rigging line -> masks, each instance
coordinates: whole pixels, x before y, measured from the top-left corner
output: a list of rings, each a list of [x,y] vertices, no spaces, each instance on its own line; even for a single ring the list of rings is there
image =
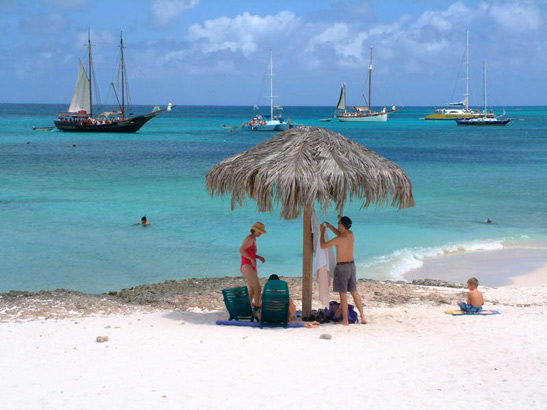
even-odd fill
[[[361,75],[360,83],[363,84],[363,92],[362,97],[365,102],[366,106],[369,106],[369,102],[367,97],[366,94],[366,83],[367,85],[369,80],[370,74],[368,68],[367,68],[365,73]]]
[[[125,62],[125,53],[122,54],[124,54],[124,58],[121,62],[123,65],[123,74],[124,74],[123,78],[125,91],[125,95],[127,99],[126,103],[126,107],[129,111],[132,107],[133,109],[132,104],[129,85],[128,76],[127,70]],[[125,43],[124,41],[123,46],[123,48],[126,48]]]
[[[461,61],[460,62],[456,79],[449,102],[455,102],[455,97],[456,89],[458,88],[459,82],[461,79],[460,77],[464,63],[466,59],[466,51],[464,48],[464,50]]]
[[[259,106],[263,98],[266,98],[263,94],[264,85],[267,77],[268,76],[269,60],[265,67],[263,76],[262,77],[262,82],[256,105]]]

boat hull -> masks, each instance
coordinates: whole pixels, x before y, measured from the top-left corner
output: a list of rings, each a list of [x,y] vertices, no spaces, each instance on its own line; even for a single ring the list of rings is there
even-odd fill
[[[457,124],[461,126],[503,126],[510,122],[510,119],[495,119],[479,120],[459,119],[461,120],[456,120]]]
[[[385,114],[371,115],[344,115],[342,114],[335,117],[342,122],[386,122],[388,118],[388,114],[386,112]]]
[[[276,131],[274,132],[287,130],[292,127],[289,123],[285,122],[281,122],[278,120],[271,120],[269,121],[265,121],[265,123],[247,123],[242,125],[242,129],[249,131]]]
[[[122,120],[104,124],[89,124],[83,121],[79,122],[75,122],[59,120],[54,121],[55,126],[61,131],[72,132],[83,132],[106,133],[135,133],[150,120],[165,111],[167,111],[164,109],[147,114]]]
[[[463,118],[475,118],[484,117],[484,114],[461,113],[457,114],[443,114],[435,113],[437,114],[432,114],[425,117],[423,118],[426,120],[455,120]],[[486,116],[490,118],[495,116],[492,114],[487,114]]]

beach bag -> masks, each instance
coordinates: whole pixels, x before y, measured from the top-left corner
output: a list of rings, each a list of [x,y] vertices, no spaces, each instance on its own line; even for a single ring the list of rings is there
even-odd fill
[[[325,317],[334,322],[342,321],[342,311],[340,303],[333,301],[329,301],[329,308],[325,308],[324,313]],[[354,306],[348,303],[348,319],[349,323],[356,323],[358,318],[358,313],[354,310]]]

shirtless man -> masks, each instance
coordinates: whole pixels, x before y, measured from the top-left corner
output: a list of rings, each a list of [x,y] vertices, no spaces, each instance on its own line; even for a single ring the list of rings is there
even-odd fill
[[[321,248],[329,248],[335,246],[337,250],[337,263],[334,271],[333,292],[339,292],[342,310],[342,325],[349,325],[348,316],[348,303],[347,292],[351,292],[355,305],[359,311],[362,324],[366,324],[367,320],[364,314],[362,300],[357,290],[356,275],[356,269],[354,261],[354,236],[351,230],[352,220],[348,216],[343,216],[339,219],[337,228],[327,222],[321,225],[320,244]],[[337,237],[325,242],[324,238],[324,233],[327,225]]]
[[[459,302],[458,304],[461,310],[467,312],[473,313],[474,312],[480,312],[484,303],[484,299],[482,293],[477,289],[479,284],[479,280],[473,277],[468,280],[467,283],[469,291],[467,298],[467,302]]]

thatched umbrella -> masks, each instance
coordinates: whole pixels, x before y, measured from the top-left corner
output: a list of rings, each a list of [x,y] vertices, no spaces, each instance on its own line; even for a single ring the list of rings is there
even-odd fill
[[[213,166],[206,175],[206,186],[211,195],[231,195],[231,207],[246,204],[248,198],[254,199],[260,212],[272,212],[274,205],[281,205],[280,216],[288,221],[304,214],[303,275],[303,294],[302,311],[304,318],[311,314],[312,278],[312,249],[311,214],[316,201],[325,212],[333,201],[341,215],[347,200],[363,199],[363,209],[374,203],[378,206],[390,204],[401,209],[414,206],[411,183],[409,177],[399,166],[361,145],[335,132],[320,127],[299,127],[282,132],[242,153],[230,157]]]

